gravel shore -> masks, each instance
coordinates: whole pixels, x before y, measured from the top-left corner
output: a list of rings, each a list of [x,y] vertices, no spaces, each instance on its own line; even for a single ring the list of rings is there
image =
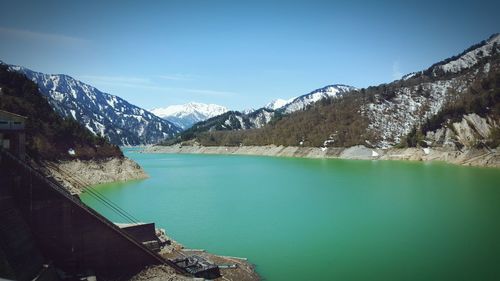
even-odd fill
[[[147,147],[141,152],[146,153],[168,153],[191,154],[218,154],[251,155],[282,157],[323,158],[355,159],[368,160],[399,160],[422,161],[442,161],[454,164],[470,166],[491,167],[500,167],[500,153],[495,149],[466,149],[461,151],[438,147],[425,149],[421,148],[403,148],[373,149],[361,145],[347,148],[328,147],[330,148],[304,147],[266,146],[245,146],[233,147],[215,146],[211,147],[201,146],[188,146],[174,145],[172,146],[155,146]]]

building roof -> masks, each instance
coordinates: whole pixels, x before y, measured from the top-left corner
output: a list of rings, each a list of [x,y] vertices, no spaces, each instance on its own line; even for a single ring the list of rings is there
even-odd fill
[[[13,113],[7,111],[1,110],[0,111],[0,117],[3,117],[16,120],[20,120],[24,121],[28,118],[27,117]]]

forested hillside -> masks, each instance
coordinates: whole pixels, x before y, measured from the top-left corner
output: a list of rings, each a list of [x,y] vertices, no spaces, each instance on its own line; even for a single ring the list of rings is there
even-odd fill
[[[323,99],[303,110],[286,115],[275,116],[272,122],[260,129],[232,131],[191,132],[175,142],[183,141],[187,144],[196,143],[203,145],[225,145],[229,146],[248,145],[321,146],[349,147],[360,144],[372,147],[386,148],[396,146],[423,146],[430,141],[425,140],[426,133],[445,126],[452,127],[451,123],[459,121],[468,114],[476,114],[482,118],[489,135],[482,134],[480,144],[494,147],[498,146],[500,116],[499,112],[500,88],[500,36],[496,34],[488,39],[467,49],[461,54],[442,61],[423,71],[411,74],[391,83],[350,91],[337,98]],[[461,135],[460,129],[455,126],[448,135]],[[464,142],[450,137],[449,141]],[[479,130],[472,125],[468,130]],[[186,142],[188,136],[191,140]]]
[[[75,158],[84,159],[96,159],[112,157],[122,157],[122,151],[116,146],[111,144],[102,137],[93,135],[90,131],[71,118],[63,119],[53,110],[44,96],[39,93],[38,86],[23,75],[9,70],[7,65],[0,64],[0,109],[28,117],[26,125],[27,152],[32,157],[40,159],[55,160]],[[68,149],[74,149],[76,154],[73,156],[68,153]]]

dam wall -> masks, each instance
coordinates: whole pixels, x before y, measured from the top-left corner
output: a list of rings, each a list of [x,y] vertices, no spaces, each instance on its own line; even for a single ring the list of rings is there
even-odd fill
[[[9,194],[11,202],[22,217],[34,238],[19,243],[25,245],[34,243],[45,260],[50,260],[55,267],[70,275],[74,276],[86,272],[92,272],[99,276],[110,278],[123,277],[129,274],[133,274],[148,266],[162,264],[171,265],[168,261],[146,247],[111,222],[82,203],[78,196],[71,195],[56,181],[38,171],[7,152],[3,151],[0,155],[1,188],[4,194]],[[182,273],[180,269],[172,266],[177,272]],[[6,259],[13,259],[12,255]]]

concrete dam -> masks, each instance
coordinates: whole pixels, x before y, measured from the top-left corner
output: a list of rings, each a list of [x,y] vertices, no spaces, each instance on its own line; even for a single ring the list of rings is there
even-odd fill
[[[72,280],[91,275],[103,279],[124,280],[148,266],[164,264],[173,268],[176,272],[186,275],[185,271],[172,262],[165,259],[133,237],[130,232],[123,230],[81,202],[78,196],[69,194],[61,184],[6,150],[0,150],[0,277],[18,280],[60,280],[62,275]]]

